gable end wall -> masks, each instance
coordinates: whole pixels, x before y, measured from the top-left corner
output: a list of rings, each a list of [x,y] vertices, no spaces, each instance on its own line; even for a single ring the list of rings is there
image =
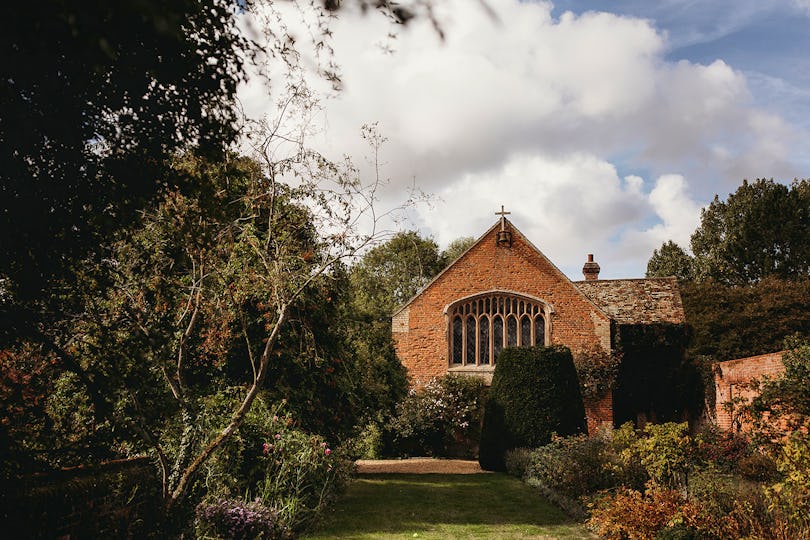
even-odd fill
[[[402,310],[396,314],[392,322],[393,335],[398,356],[407,369],[413,385],[420,386],[448,372],[448,323],[444,308],[462,298],[487,291],[508,291],[537,298],[548,304],[553,312],[547,326],[549,330],[548,343],[566,345],[574,351],[595,346],[610,350],[610,319],[589,300],[520,234],[513,229],[512,247],[500,247],[496,245],[497,229],[493,229],[463,256],[437,278]]]

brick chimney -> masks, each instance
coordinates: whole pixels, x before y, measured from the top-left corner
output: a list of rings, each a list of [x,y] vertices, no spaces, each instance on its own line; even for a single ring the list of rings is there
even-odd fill
[[[587,281],[598,280],[599,273],[600,271],[600,267],[598,263],[594,262],[594,258],[593,254],[587,254],[587,261],[584,265],[582,271],[584,276]]]

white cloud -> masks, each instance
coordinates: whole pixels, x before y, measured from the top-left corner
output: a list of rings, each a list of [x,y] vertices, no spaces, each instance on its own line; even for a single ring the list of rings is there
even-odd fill
[[[445,201],[415,215],[424,232],[445,243],[456,237],[480,234],[496,220],[494,213],[503,203],[530,238],[561,266],[575,268],[587,252],[601,252],[620,269],[639,276],[653,248],[669,238],[682,243],[697,225],[698,200],[729,191],[744,177],[796,175],[790,156],[800,138],[783,119],[754,108],[745,76],[720,59],[708,65],[665,61],[666,38],[646,20],[601,13],[551,15],[552,4],[506,0],[487,0],[498,17],[492,18],[474,2],[455,0],[441,4],[438,14],[447,38],[442,43],[428,21],[418,21],[401,30],[395,39],[385,40],[391,25],[379,16],[345,12],[333,26],[333,43],[345,83],[343,92],[324,103],[320,146],[334,156],[369,154],[358,135],[361,124],[377,121],[389,141],[382,151],[384,174],[393,180],[383,198],[395,201],[414,179],[421,189],[437,193]],[[273,101],[262,97],[255,83],[240,93],[248,111],[261,111]],[[642,177],[657,178],[654,188],[647,192]],[[396,50],[389,54],[380,42]]]
[[[574,154],[563,157],[521,154],[512,156],[500,168],[465,175],[462,180],[447,186],[439,194],[443,202],[432,209],[423,209],[419,214],[419,222],[427,229],[437,231],[437,241],[443,245],[460,236],[484,233],[497,219],[494,213],[502,204],[511,212],[510,218],[529,238],[535,245],[574,278],[588,252],[598,251],[623,227],[641,218],[648,212],[647,196],[642,193],[643,181],[637,177],[621,180],[610,163],[588,154]]]
[[[792,2],[794,6],[804,13],[805,15],[810,16],[810,0],[793,0]]]

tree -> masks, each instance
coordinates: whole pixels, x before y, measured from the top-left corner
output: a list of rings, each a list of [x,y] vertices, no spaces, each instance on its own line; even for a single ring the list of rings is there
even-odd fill
[[[172,176],[168,160],[174,153],[191,150],[214,159],[234,142],[242,120],[235,101],[236,86],[245,78],[245,65],[262,53],[288,66],[288,76],[296,76],[302,43],[296,43],[272,1],[190,0],[124,0],[113,3],[94,0],[75,2],[48,0],[34,4],[17,2],[6,5],[0,27],[3,73],[0,83],[0,199],[0,277],[3,289],[21,301],[46,297],[51,279],[60,279],[65,268],[97,247],[167,186],[181,184],[188,179]],[[310,43],[319,58],[331,51],[329,22],[345,2],[316,0],[299,9],[311,11],[316,19]],[[364,9],[373,8],[400,25],[417,16],[429,18],[441,34],[429,1],[410,8],[388,2],[354,1]],[[246,39],[237,29],[237,17],[250,12],[265,40]],[[340,74],[331,58],[325,58],[320,74],[337,82]]]
[[[681,282],[691,281],[694,276],[694,272],[693,268],[694,264],[693,258],[686,253],[682,248],[670,240],[662,244],[661,248],[655,250],[647,265],[646,277],[665,277],[674,276]]]
[[[51,279],[106,238],[167,183],[179,181],[166,175],[165,160],[175,152],[194,145],[206,151],[220,151],[235,139],[237,116],[232,104],[248,44],[235,30],[235,10],[228,0],[185,1],[65,2],[51,0],[35,4],[15,3],[7,5],[0,30],[4,67],[0,90],[0,205],[0,225],[4,232],[0,241],[0,272],[5,290],[21,300],[40,298]]]
[[[352,285],[355,297],[355,303],[358,307],[378,318],[387,320],[398,307],[413,296],[444,267],[436,242],[423,238],[415,231],[396,233],[391,239],[369,251],[351,270]]]
[[[375,239],[371,235],[357,234],[351,226],[359,216],[341,211],[366,187],[358,182],[351,167],[335,165],[314,154],[296,153],[305,163],[284,162],[285,172],[306,171],[295,188],[275,182],[277,171],[268,173],[256,162],[235,158],[216,165],[190,156],[176,165],[190,175],[202,177],[199,186],[208,186],[192,196],[178,191],[168,193],[156,208],[147,212],[131,233],[113,245],[99,267],[91,264],[77,290],[85,290],[83,309],[71,323],[67,335],[83,338],[63,347],[82,360],[86,372],[105,387],[105,397],[115,402],[113,420],[138,437],[138,447],[151,449],[160,461],[165,507],[171,511],[186,499],[202,466],[236,433],[276,365],[292,347],[310,359],[308,369],[336,370],[336,364],[324,354],[317,336],[330,321],[311,317],[316,305],[332,303],[329,280],[335,265]],[[225,384],[235,389],[226,420],[210,433],[199,430],[210,396]],[[97,275],[110,281],[111,287],[92,288]],[[327,177],[335,183],[329,192],[315,187]],[[334,421],[328,411],[315,411],[327,420]]]
[[[691,357],[708,356],[719,361],[773,352],[780,349],[785,338],[795,333],[810,334],[810,278],[787,280],[769,277],[751,285],[734,287],[710,280],[683,284],[681,290],[686,318],[692,329],[689,351]]]
[[[701,224],[692,236],[691,245],[695,258],[696,278],[703,280],[710,278],[718,282],[733,285],[753,284],[767,276],[789,279],[810,274],[810,237],[806,234],[810,227],[810,189],[808,180],[794,180],[790,187],[768,180],[760,179],[750,184],[746,180],[724,203],[716,196],[710,205],[701,211]]]
[[[451,264],[470,248],[477,240],[473,237],[467,236],[465,237],[460,237],[452,241],[445,250],[440,254],[445,266]]]

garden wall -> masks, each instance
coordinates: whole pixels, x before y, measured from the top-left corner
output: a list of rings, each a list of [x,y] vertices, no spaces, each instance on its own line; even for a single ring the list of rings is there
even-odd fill
[[[717,426],[724,430],[732,429],[745,431],[747,426],[740,422],[725,404],[737,398],[750,401],[757,393],[746,386],[765,375],[772,377],[781,374],[784,370],[782,359],[783,351],[755,356],[715,363],[716,418]]]

